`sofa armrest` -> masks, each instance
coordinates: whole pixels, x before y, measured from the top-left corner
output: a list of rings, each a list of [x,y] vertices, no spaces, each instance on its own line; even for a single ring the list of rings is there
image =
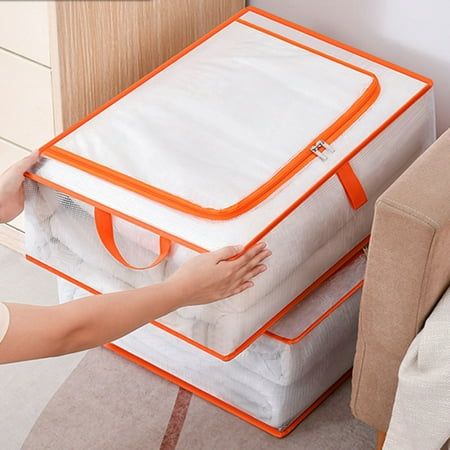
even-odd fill
[[[389,424],[396,391],[399,366],[409,346],[440,297],[450,283],[450,129],[436,141],[377,201],[368,258],[368,262],[361,303],[357,350],[354,367],[351,407],[355,416],[378,430],[386,431]]]

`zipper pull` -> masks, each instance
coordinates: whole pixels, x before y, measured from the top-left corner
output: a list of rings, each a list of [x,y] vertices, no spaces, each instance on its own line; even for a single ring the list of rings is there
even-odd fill
[[[313,153],[323,161],[328,160],[327,155],[320,151],[321,148],[329,152],[330,153],[334,153],[335,151],[334,147],[333,147],[325,141],[323,140],[319,140],[310,149],[312,153]]]
[[[317,143],[310,148],[310,151],[320,159],[320,160],[325,161],[328,159],[326,155],[320,151],[320,148],[325,148],[324,144],[323,146],[322,143],[324,141],[318,141]]]
[[[324,140],[320,140],[319,142],[322,147],[326,150],[331,153],[334,153],[335,151],[334,147],[329,144],[325,141]]]

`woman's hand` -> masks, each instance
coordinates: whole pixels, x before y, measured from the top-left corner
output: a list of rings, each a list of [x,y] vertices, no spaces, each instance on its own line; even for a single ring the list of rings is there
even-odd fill
[[[238,257],[243,249],[236,247],[228,247],[214,252],[202,254],[191,259],[165,282],[133,290],[85,298],[55,306],[47,307],[8,303],[7,307],[11,315],[10,326],[0,346],[0,364],[5,363],[65,354],[90,348],[113,341],[158,318],[180,307],[212,302],[241,292],[253,286],[252,278],[267,269],[262,263],[271,253],[266,247],[264,243],[260,243]],[[25,165],[16,171],[23,172]]]
[[[266,270],[266,266],[261,263],[272,254],[266,247],[266,243],[259,243],[237,258],[230,260],[243,250],[239,247],[227,247],[217,251],[199,255],[186,262],[178,271],[165,281],[178,295],[182,294],[183,304],[178,305],[179,307],[213,302],[240,293],[253,286],[252,278]]]
[[[24,173],[28,170],[38,161],[39,157],[38,151],[33,153],[14,164],[2,174],[0,176],[0,223],[9,222],[19,215],[23,211],[24,205],[24,194],[23,189]]]

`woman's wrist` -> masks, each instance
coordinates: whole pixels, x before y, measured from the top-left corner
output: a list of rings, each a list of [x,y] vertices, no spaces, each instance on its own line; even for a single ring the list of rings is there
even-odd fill
[[[161,291],[162,297],[164,302],[164,306],[168,309],[167,314],[185,305],[186,295],[188,295],[180,284],[176,280],[168,279],[159,284]]]

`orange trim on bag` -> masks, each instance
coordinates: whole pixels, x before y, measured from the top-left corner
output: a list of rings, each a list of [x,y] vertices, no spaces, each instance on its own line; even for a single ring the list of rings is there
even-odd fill
[[[348,51],[400,72],[424,82],[425,86],[375,130],[337,165],[334,169],[317,181],[310,189],[259,233],[246,245],[247,249],[254,245],[276,226],[281,222],[317,189],[329,179],[340,167],[348,162],[427,92],[432,87],[433,83],[430,79],[356,49],[310,30],[277,17],[253,7],[247,7],[216,29],[205,35],[205,40],[248,11],[254,12],[291,28],[295,29]],[[45,150],[92,118],[153,76],[153,71],[145,77],[137,82],[92,113],[59,135],[43,147],[41,151]],[[148,229],[196,251],[204,252],[206,250],[194,244],[139,221],[127,215],[126,220]],[[56,184],[30,173],[25,173],[26,176],[48,186],[56,186]],[[189,48],[195,46],[194,43],[180,54],[176,55],[167,61],[166,66],[189,51]],[[59,190],[80,199],[74,192],[59,186]],[[98,203],[83,196],[82,200],[92,205],[98,205]],[[116,210],[108,209],[113,213],[122,217]],[[164,66],[154,70],[164,70]]]
[[[59,185],[40,176],[33,173],[27,172],[24,176],[36,182],[60,192],[66,194],[95,208],[100,209],[108,213],[118,217],[167,239],[173,243],[178,243],[184,246],[200,253],[204,253],[209,251],[201,247],[158,228],[134,218],[119,211],[104,205],[83,195]]]
[[[251,424],[277,438],[282,438],[286,436],[291,432],[310,414],[322,403],[340,386],[351,376],[352,370],[350,369],[329,388],[313,403],[295,419],[284,429],[280,430],[267,424],[232,405],[204,391],[197,387],[135,355],[115,344],[111,343],[103,345],[105,348],[157,375],[176,385],[177,385],[201,398]]]
[[[296,344],[305,337],[324,320],[350,298],[356,291],[362,287],[364,280],[362,279],[346,293],[333,305],[326,311],[315,321],[305,329],[301,331],[298,335],[292,338],[286,337],[269,330],[266,331],[265,334],[286,344],[291,345]],[[352,256],[347,258],[346,262],[341,266],[339,270],[349,265],[364,254],[364,245],[358,252],[354,252]],[[368,238],[367,243],[368,245]]]
[[[57,142],[72,132],[109,107],[144,83],[175,62],[189,52],[236,20],[238,18],[247,12],[247,8],[244,8],[216,27],[186,47],[140,79],[138,80],[83,118],[76,122],[39,149],[40,152],[44,151],[47,147],[51,147]]]
[[[245,8],[245,12],[252,12],[284,25],[288,27],[309,35],[315,38],[326,42],[332,45],[343,49],[351,53],[353,53],[364,58],[385,66],[423,82],[431,87],[434,83],[431,79],[381,58],[375,56],[337,40],[308,28],[290,21],[253,6],[249,6]]]
[[[100,292],[81,282],[58,270],[39,260],[35,258],[30,255],[26,254],[25,259],[34,264],[59,277],[64,279],[94,295],[99,295]]]
[[[335,170],[329,172],[320,179],[307,191],[279,216],[274,220],[251,240],[247,245],[246,248],[250,248],[257,243],[267,234],[280,223],[306,200],[311,195],[340,169],[345,164],[349,161],[365,147],[387,127],[405,111],[411,106],[429,90],[431,86],[427,86],[422,89],[406,103],[394,114],[376,130],[371,134],[341,161],[335,168]]]
[[[368,200],[367,196],[363,187],[360,181],[354,171],[349,162],[345,163],[347,164],[342,165],[336,173],[345,191],[348,198],[353,209],[358,209],[365,204]]]
[[[309,407],[303,412],[286,428],[282,430],[272,427],[229,404],[184,381],[181,379],[125,350],[112,343],[104,344],[104,347],[156,374],[181,387],[193,393],[232,414],[278,438],[282,438],[288,435],[301,422],[311,413],[343,383],[351,376],[352,371],[351,369],[347,372],[334,384],[328,389]],[[78,286],[94,295],[99,295],[99,292],[73,278],[29,255],[24,255],[27,260],[56,275]],[[268,337],[275,337],[267,334]]]
[[[114,259],[127,268],[134,270],[146,270],[154,267],[161,263],[170,253],[171,245],[171,241],[160,236],[159,241],[159,254],[153,262],[146,266],[142,267],[137,267],[128,263],[122,255],[115,242],[113,223],[112,215],[110,213],[106,212],[99,208],[94,208],[94,219],[97,233],[106,250],[107,250]]]
[[[207,353],[223,361],[230,361],[247,348],[270,328],[316,289],[325,281],[351,260],[369,243],[369,237],[367,237],[356,246],[316,280],[313,283],[275,315],[258,330],[240,345],[231,353],[224,355],[172,329],[156,320],[152,322],[153,325],[183,340],[188,343],[201,349]]]
[[[162,190],[151,186],[113,170],[61,149],[54,144],[148,80],[231,23],[237,21],[275,36],[292,43],[296,42],[239,18],[247,12],[255,13],[324,41],[405,74],[427,84],[420,92],[420,96],[432,87],[432,80],[388,62],[358,50],[308,29],[253,7],[247,7],[176,55],[122,92],[41,148],[40,152],[48,156],[82,169],[113,182],[130,190],[152,198],[173,208],[192,214],[211,219],[227,219],[244,213],[269,196],[279,187],[283,180],[288,180],[284,176],[291,177],[315,156],[311,154],[303,161],[292,161],[280,171],[270,180],[243,200],[228,208],[221,210],[216,210],[212,208],[203,208],[193,203]],[[376,77],[372,74],[376,81],[371,86],[372,92],[366,92],[367,96],[364,100],[360,99],[362,109],[359,116],[357,110],[354,117],[348,117],[349,122],[346,127],[351,125],[373,102],[378,95],[380,87]],[[371,135],[371,140],[396,118],[395,114]],[[330,142],[338,137],[344,131],[339,126],[333,127],[337,129],[327,138]],[[346,65],[352,66],[345,62],[335,59]],[[364,72],[361,68],[355,69]]]
[[[151,324],[194,346],[223,361],[230,361],[248,347],[294,307],[322,284],[326,280],[355,257],[369,241],[369,236],[357,245],[329,269],[325,272],[307,288],[267,322],[258,330],[231,353],[224,355],[170,328],[156,320],[151,322]],[[84,284],[60,271],[29,255],[25,255],[27,259],[43,268],[94,294],[100,294],[100,292]]]
[[[150,185],[132,177],[73,153],[56,145],[46,146],[40,150],[41,155],[57,160],[143,196],[159,202],[174,209],[196,216],[213,220],[224,220],[233,218],[248,211],[268,197],[316,157],[310,150],[320,139],[330,144],[356,121],[374,102],[380,93],[380,85],[375,75],[369,72],[292,40],[242,20],[236,20],[240,23],[253,28],[296,46],[307,50],[364,74],[372,78],[371,84],[346,112],[314,139],[274,175],[257,189],[233,205],[222,209],[206,208],[156,187]]]
[[[289,338],[275,333],[269,330],[266,331],[265,334],[288,345],[293,345],[298,343],[304,338],[335,311],[341,306],[354,294],[360,289],[361,289],[364,283],[364,280],[361,280],[349,291],[315,321],[311,324],[304,330],[300,334],[293,338]]]

